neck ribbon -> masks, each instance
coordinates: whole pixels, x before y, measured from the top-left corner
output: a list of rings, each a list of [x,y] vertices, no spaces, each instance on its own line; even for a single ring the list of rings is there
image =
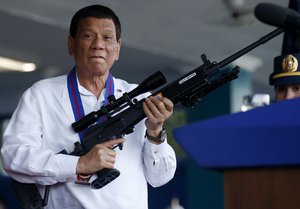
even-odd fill
[[[85,116],[84,110],[79,91],[78,86],[76,72],[76,65],[70,72],[68,75],[67,80],[68,91],[71,104],[74,116],[76,121],[80,120],[81,118]],[[106,81],[105,88],[106,88],[105,95],[105,99],[103,105],[105,106],[109,104],[108,98],[109,96],[114,94],[114,82],[111,73],[109,73]],[[82,140],[87,131],[87,128],[80,132],[79,133],[80,140]],[[98,124],[106,120],[106,116],[102,116],[102,117],[98,119]]]

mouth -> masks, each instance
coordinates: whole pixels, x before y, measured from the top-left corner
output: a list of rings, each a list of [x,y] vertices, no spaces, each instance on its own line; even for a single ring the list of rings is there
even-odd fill
[[[105,60],[105,57],[101,56],[90,56],[90,59],[101,59]]]

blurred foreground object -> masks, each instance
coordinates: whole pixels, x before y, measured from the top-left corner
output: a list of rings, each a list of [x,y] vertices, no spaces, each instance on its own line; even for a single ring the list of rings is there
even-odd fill
[[[251,95],[247,95],[243,97],[243,103],[241,109],[242,112],[244,112],[254,108],[265,106],[270,104],[270,95],[268,94],[255,94]]]
[[[173,197],[171,200],[171,205],[166,208],[167,209],[185,209],[180,205],[179,198],[177,197]]]

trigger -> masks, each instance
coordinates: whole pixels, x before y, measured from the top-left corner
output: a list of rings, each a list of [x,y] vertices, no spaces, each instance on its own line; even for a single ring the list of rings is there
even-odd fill
[[[121,144],[118,144],[119,149],[122,150],[123,148],[123,143],[119,143]]]

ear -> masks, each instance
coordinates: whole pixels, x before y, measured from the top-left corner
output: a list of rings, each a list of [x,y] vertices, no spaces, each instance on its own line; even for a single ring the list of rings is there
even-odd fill
[[[74,38],[70,35],[69,34],[67,41],[68,45],[68,49],[69,55],[73,56],[74,50],[73,52],[74,48],[74,42],[75,42]]]
[[[120,51],[121,47],[121,39],[119,39],[117,43],[117,46],[116,59],[115,58],[116,62],[119,58]]]

